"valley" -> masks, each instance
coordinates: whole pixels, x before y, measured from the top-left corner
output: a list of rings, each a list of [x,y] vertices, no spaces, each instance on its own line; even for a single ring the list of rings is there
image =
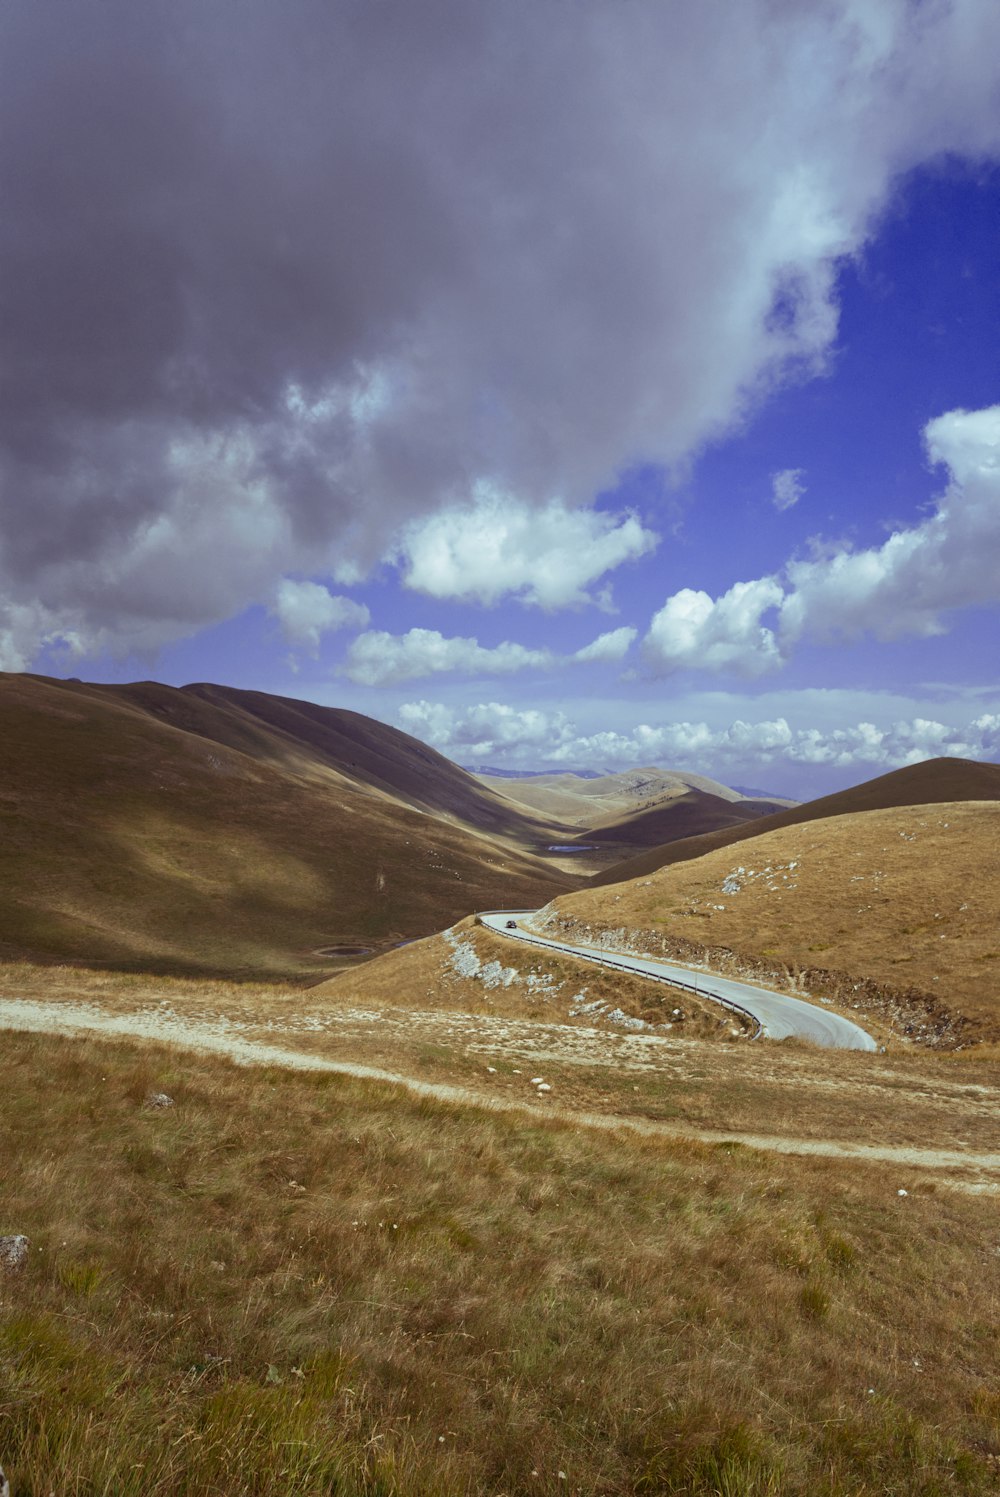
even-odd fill
[[[217,687],[105,687],[3,676],[0,1028],[8,1103],[0,1120],[0,1244],[18,1260],[0,1260],[0,1462],[24,1490],[251,1494],[269,1486],[304,1494],[666,1493],[760,1497],[993,1491],[1000,1458],[997,1345],[1000,1039],[996,960],[1000,769],[939,759],[800,807],[748,796],[682,771],[484,783],[405,735],[354,714]],[[863,1027],[873,1050],[756,1037],[755,1022],[711,1000],[709,975],[760,984]],[[694,991],[582,958],[665,957],[694,970]],[[521,910],[520,931],[476,918],[484,910]],[[548,851],[596,843],[592,860]]]

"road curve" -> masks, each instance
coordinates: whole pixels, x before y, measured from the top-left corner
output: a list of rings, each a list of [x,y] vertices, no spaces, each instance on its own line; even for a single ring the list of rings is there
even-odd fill
[[[877,1049],[876,1041],[856,1023],[814,1004],[730,978],[671,963],[664,960],[554,940],[522,927],[521,921],[530,922],[532,911],[489,911],[478,915],[484,926],[505,937],[568,952],[599,964],[630,971],[696,991],[700,995],[750,1015],[758,1023],[760,1035],[773,1039],[800,1037],[822,1046],[873,1051]],[[507,927],[511,919],[518,922],[513,929]]]

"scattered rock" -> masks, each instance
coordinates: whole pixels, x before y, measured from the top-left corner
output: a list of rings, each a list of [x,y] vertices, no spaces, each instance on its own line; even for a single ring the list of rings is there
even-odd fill
[[[0,1468],[0,1497],[10,1497],[10,1489],[8,1481],[2,1468]]]
[[[147,1096],[145,1104],[146,1108],[151,1109],[163,1109],[173,1107],[175,1104],[174,1099],[167,1094],[162,1093],[151,1093]]]
[[[26,1261],[30,1244],[28,1237],[22,1234],[0,1236],[0,1267],[10,1270],[19,1269]],[[4,1497],[1,1488],[0,1497]]]

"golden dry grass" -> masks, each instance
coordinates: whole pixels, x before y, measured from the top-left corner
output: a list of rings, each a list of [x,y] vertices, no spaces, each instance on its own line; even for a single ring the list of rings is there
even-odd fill
[[[24,1231],[32,1239],[28,1267],[3,1279],[0,1297],[0,1455],[18,1497],[34,1494],[315,1494],[680,1493],[704,1497],[984,1494],[995,1489],[1000,1444],[996,1224],[993,1202],[919,1188],[900,1198],[896,1170],[769,1158],[748,1151],[607,1137],[430,1103],[343,1079],[244,1071],[159,1050],[8,1034],[0,1131],[0,1232]],[[168,1091],[177,1105],[161,1112],[143,1106],[150,1091]]]
[[[1000,802],[979,801],[865,812],[783,828],[622,884],[578,893],[556,901],[553,927],[585,938],[587,930],[624,928],[642,933],[639,941],[678,954],[707,955],[710,964],[751,973],[836,998],[917,1037],[954,1044],[1000,1039]]]
[[[577,959],[504,939],[468,918],[452,927],[452,938],[473,952],[485,970],[475,976],[464,976],[455,961],[455,948],[445,936],[436,936],[388,954],[318,985],[309,996],[336,1004],[359,1004],[384,1008],[439,1009],[615,1028],[595,1010],[572,1015],[573,1004],[598,1002],[656,1027],[669,1022],[679,1035],[691,1038],[730,1038],[735,1019],[711,1003],[690,994]],[[504,985],[498,974],[504,971],[517,973],[512,983]]]
[[[988,1045],[952,1053],[891,1044],[887,1055],[825,1050],[804,1044],[747,1043],[728,1028],[707,1031],[718,1043],[701,1042],[696,1011],[687,1011],[668,1033],[634,1035],[611,1023],[594,1026],[592,1014],[568,1022],[562,995],[517,997],[517,988],[492,993],[475,980],[441,972],[444,953],[428,940],[362,970],[383,973],[381,986],[352,992],[351,977],[305,991],[290,985],[241,984],[17,964],[0,965],[0,1018],[17,1014],[17,1002],[40,1005],[37,1020],[54,1029],[68,1023],[99,1031],[106,1019],[146,1038],[196,1048],[230,1046],[237,1055],[249,1047],[276,1047],[289,1064],[299,1057],[380,1071],[454,1088],[466,1101],[539,1108],[577,1121],[615,1119],[706,1137],[750,1136],[783,1150],[820,1144],[847,1153],[859,1146],[890,1149],[905,1166],[968,1184],[996,1182],[1000,1175],[996,1122],[1000,1101],[1000,1071]],[[539,1075],[552,1086],[547,1096],[536,1093],[530,1079]],[[436,980],[442,984],[433,1005],[427,987]],[[613,999],[627,1001],[619,988],[611,988]],[[992,1155],[993,1167],[976,1162]]]

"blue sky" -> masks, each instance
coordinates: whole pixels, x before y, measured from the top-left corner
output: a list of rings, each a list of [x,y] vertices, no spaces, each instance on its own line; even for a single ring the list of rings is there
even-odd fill
[[[732,33],[712,23],[712,7],[578,7],[561,25],[529,6],[482,12],[440,7],[450,45],[400,6],[370,35],[352,6],[330,6],[329,36],[280,32],[274,7],[253,5],[238,77],[222,32],[200,39],[201,76],[183,75],[184,100],[228,100],[229,155],[215,176],[203,142],[160,141],[135,92],[124,91],[121,118],[138,113],[135,171],[171,190],[143,215],[100,179],[131,251],[114,284],[90,284],[79,235],[106,236],[52,172],[24,224],[50,217],[46,252],[78,288],[52,332],[42,294],[2,476],[12,525],[0,533],[0,666],[105,680],[219,681],[353,708],[408,729],[461,762],[536,769],[618,769],[659,762],[806,798],[939,752],[1000,759],[1000,12],[985,3],[774,5],[746,4]],[[168,102],[182,88],[160,30],[129,39]],[[52,40],[24,8],[20,43],[38,82],[53,76]],[[329,103],[334,59],[348,45],[368,66]],[[86,169],[91,111],[62,122]],[[123,43],[115,30],[80,65],[98,71]],[[399,74],[399,40],[408,37],[425,66]],[[254,166],[256,199],[232,167],[241,150]],[[553,93],[551,69],[573,64],[567,83]],[[286,49],[285,70],[265,68],[274,46]]]

